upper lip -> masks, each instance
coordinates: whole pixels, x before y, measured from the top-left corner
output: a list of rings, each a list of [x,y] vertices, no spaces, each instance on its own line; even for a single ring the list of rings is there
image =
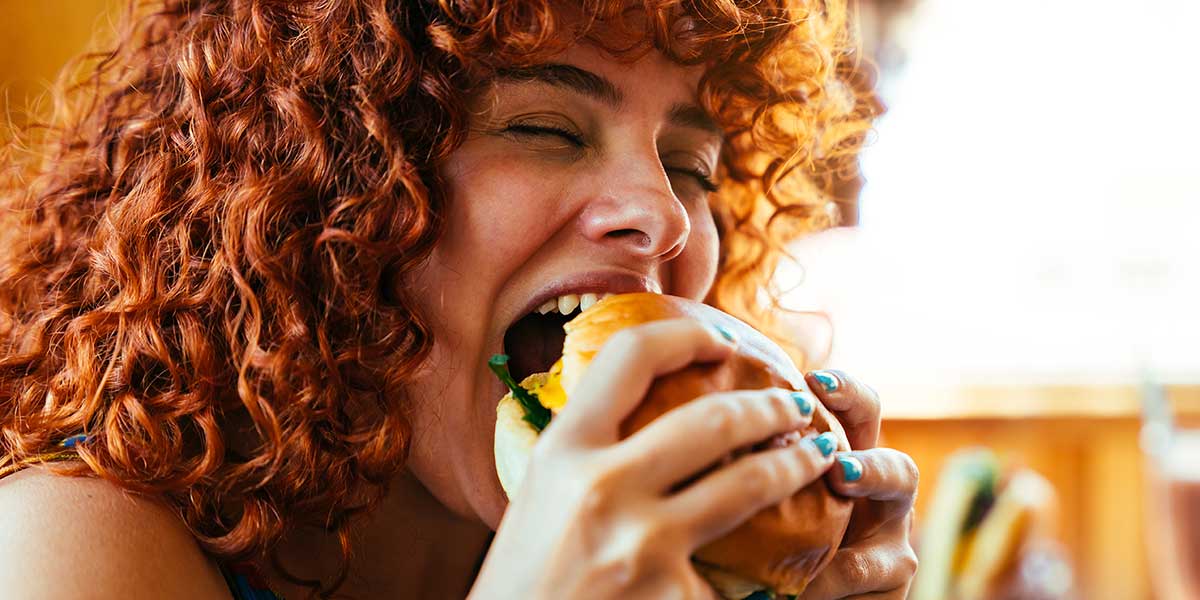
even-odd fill
[[[555,278],[538,290],[512,320],[508,326],[533,312],[546,301],[566,294],[605,293],[617,294],[622,293],[645,292],[662,293],[661,285],[654,279],[641,275],[622,272],[599,272],[593,272],[576,274]]]

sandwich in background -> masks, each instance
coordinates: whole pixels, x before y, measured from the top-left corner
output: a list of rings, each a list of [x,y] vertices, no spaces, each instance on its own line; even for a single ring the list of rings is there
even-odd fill
[[[1052,528],[1056,521],[1057,499],[1053,487],[1039,473],[1023,468],[1006,469],[990,449],[972,448],[953,454],[940,474],[933,498],[924,515],[918,553],[920,564],[909,600],[1057,600],[1071,597],[1072,572],[1060,546],[1052,541]]]

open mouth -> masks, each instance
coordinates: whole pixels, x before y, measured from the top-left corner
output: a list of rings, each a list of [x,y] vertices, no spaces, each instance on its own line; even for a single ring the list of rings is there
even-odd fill
[[[575,315],[564,316],[558,313],[544,315],[533,313],[517,321],[506,333],[504,339],[504,352],[510,357],[508,365],[513,377],[519,382],[534,373],[546,372],[561,355],[565,336],[562,326]]]
[[[580,313],[591,308],[597,301],[611,294],[586,293],[582,294],[567,294],[547,300],[533,312],[514,323],[504,335],[504,353],[510,357],[508,365],[511,373],[518,383],[533,373],[547,372],[562,355],[565,333],[562,327]]]

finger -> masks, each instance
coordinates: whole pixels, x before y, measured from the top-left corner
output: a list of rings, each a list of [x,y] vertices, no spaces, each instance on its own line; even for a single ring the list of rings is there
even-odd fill
[[[646,484],[664,491],[710,466],[734,451],[768,439],[775,435],[803,429],[811,422],[816,403],[815,397],[808,393],[779,389],[733,391],[710,394],[675,408],[650,423],[619,444],[619,452],[625,455]]]
[[[654,378],[681,369],[694,362],[713,362],[722,360],[730,355],[736,342],[727,333],[693,319],[673,319],[652,322],[621,330],[611,336],[597,353],[571,394],[570,402],[554,420],[548,431],[556,428],[570,439],[609,443],[617,439],[619,423],[641,402]]]
[[[903,597],[917,569],[917,558],[903,531],[905,523],[897,522],[869,540],[838,550],[830,564],[820,571],[800,597],[805,600],[819,600],[848,598]]]
[[[877,448],[869,450],[855,451],[837,454],[838,468],[831,469],[826,480],[835,492],[846,497],[861,498],[896,505],[897,517],[908,512],[915,502],[919,481],[919,470],[914,460],[903,452],[890,448]]]
[[[880,448],[871,450],[837,454],[835,467],[826,475],[826,481],[835,492],[855,499],[855,505],[843,544],[848,545],[857,540],[873,536],[883,527],[891,522],[908,518],[915,503],[919,475],[915,464],[910,457],[893,449]]]
[[[813,371],[805,376],[805,380],[821,401],[837,418],[846,430],[848,439],[852,448],[861,450],[875,447],[878,442],[880,426],[880,402],[877,394],[873,389],[840,371],[832,370]]]
[[[761,510],[778,503],[819,478],[832,466],[836,438],[828,433],[801,440],[786,447],[747,454],[703,477],[668,499],[666,503],[667,513],[685,521],[684,529],[690,534],[693,547],[699,547],[727,533]]]

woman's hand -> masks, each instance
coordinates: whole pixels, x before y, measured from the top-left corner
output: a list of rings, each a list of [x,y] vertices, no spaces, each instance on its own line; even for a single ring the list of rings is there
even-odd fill
[[[917,559],[910,540],[918,478],[918,470],[913,460],[905,454],[889,448],[876,448],[880,429],[880,402],[872,389],[838,371],[817,371],[805,378],[824,405],[836,415],[845,428],[853,451],[837,455],[838,464],[825,477],[835,492],[857,499],[846,535],[832,562],[820,572],[801,597],[806,600],[819,600],[849,598],[904,599],[917,569]]]
[[[693,569],[689,557],[696,549],[734,529],[762,509],[776,504],[823,475],[834,463],[811,441],[745,455],[713,470],[679,491],[672,491],[736,449],[809,425],[812,409],[801,411],[796,397],[788,390],[772,389],[711,394],[670,411],[626,439],[619,440],[619,423],[639,404],[655,378],[697,362],[718,361],[730,356],[734,343],[709,326],[690,320],[669,320],[645,324],[617,332],[597,354],[566,407],[544,431],[534,451],[524,483],[506,511],[470,597],[475,598],[716,598],[711,588]]]

